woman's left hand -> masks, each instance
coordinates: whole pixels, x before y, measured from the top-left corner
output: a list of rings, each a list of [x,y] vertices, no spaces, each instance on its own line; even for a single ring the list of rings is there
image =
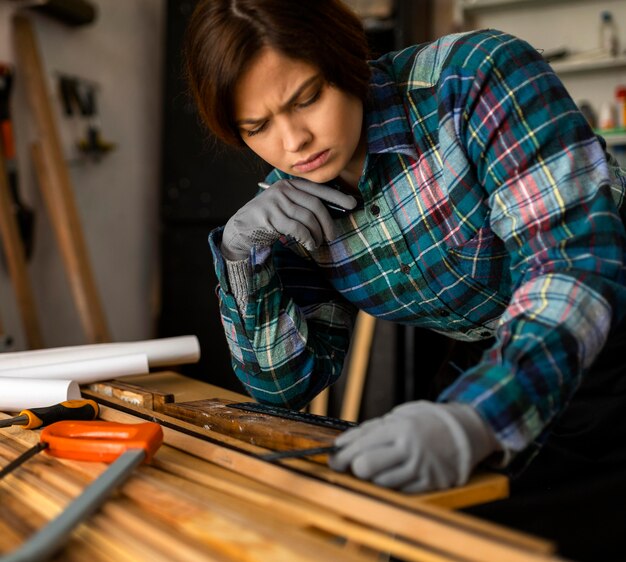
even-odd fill
[[[337,471],[351,470],[354,475],[379,485],[411,493],[452,487],[466,483],[474,467],[482,460],[497,449],[498,445],[491,430],[472,407],[460,403],[440,404],[423,401],[402,404],[383,417],[371,420],[340,435],[334,442],[341,449],[330,457],[328,466]]]

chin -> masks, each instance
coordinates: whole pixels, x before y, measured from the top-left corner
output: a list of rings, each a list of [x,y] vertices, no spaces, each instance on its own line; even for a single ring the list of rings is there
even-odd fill
[[[323,169],[316,170],[310,173],[303,176],[298,176],[316,183],[326,183],[331,181],[335,179],[339,174],[341,170],[338,170],[333,167],[328,166],[324,166]]]

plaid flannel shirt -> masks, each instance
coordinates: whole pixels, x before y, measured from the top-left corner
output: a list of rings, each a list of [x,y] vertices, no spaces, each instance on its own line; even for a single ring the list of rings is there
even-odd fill
[[[222,319],[236,374],[250,394],[262,402],[299,409],[340,375],[357,309],[361,309],[378,318],[434,330],[456,339],[473,340],[495,336],[495,345],[438,398],[470,404],[486,420],[507,452],[514,454],[526,448],[566,406],[583,375],[626,310],[625,235],[619,212],[626,184],[623,171],[605,153],[601,139],[595,136],[549,65],[524,41],[492,29],[448,36],[373,60],[370,97],[364,109],[368,151],[358,187],[365,206],[336,221],[339,237],[312,252],[285,238],[273,247],[251,250],[248,303],[243,315],[238,310],[219,249],[222,228],[209,235],[217,274]],[[289,176],[275,169],[267,178],[268,183]]]

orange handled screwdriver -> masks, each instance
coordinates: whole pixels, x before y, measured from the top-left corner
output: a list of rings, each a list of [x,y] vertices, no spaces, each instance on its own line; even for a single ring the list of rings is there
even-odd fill
[[[16,425],[19,425],[26,429],[36,429],[63,420],[94,420],[99,415],[99,406],[95,401],[87,399],[82,400],[71,400],[62,402],[53,406],[27,409],[21,411],[18,416],[4,420],[0,420],[0,428]]]

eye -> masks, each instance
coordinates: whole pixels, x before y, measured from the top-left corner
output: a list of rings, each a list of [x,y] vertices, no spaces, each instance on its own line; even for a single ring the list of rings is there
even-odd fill
[[[245,133],[247,137],[252,137],[262,132],[267,128],[268,123],[266,120],[263,124],[255,129],[251,130],[245,130],[244,133]]]
[[[297,109],[298,108],[305,108],[315,103],[320,97],[322,93],[322,88],[320,87],[313,95],[304,101],[296,104]]]

